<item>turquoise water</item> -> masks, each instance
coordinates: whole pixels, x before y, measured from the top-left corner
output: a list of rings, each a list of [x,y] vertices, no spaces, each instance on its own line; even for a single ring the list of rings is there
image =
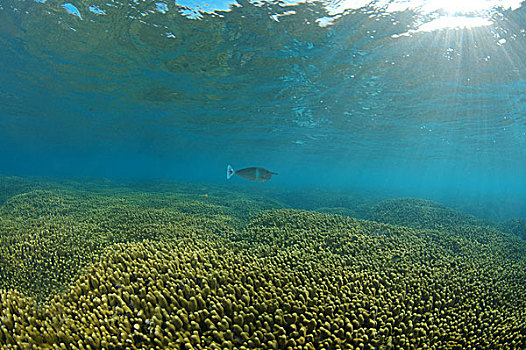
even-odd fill
[[[521,1],[356,0],[315,2],[277,1],[200,1],[0,0],[0,350],[7,349],[480,349],[526,349],[526,17],[526,5]]]
[[[415,2],[412,9],[402,2],[305,2],[245,2],[227,3],[103,1],[80,2],[2,0],[0,12],[0,174],[63,177],[93,176],[120,179],[161,179],[224,182],[227,163],[234,167],[261,166],[279,173],[270,182],[253,186],[347,188],[389,193],[394,197],[416,196],[453,203],[469,199],[487,217],[498,220],[526,216],[526,60],[526,6],[519,1],[499,8],[489,2],[450,7]]]

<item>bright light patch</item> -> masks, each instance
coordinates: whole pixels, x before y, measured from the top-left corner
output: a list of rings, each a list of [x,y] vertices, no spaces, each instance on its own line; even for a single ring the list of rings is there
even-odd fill
[[[416,31],[428,31],[449,28],[467,28],[485,26],[491,24],[490,17],[501,8],[514,10],[520,7],[523,0],[393,0],[379,0],[375,1],[367,0],[344,0],[342,1],[335,1],[328,4],[327,8],[330,15],[335,15],[342,14],[347,10],[370,6],[371,7],[387,13],[407,11],[414,11],[423,15],[432,15],[433,19],[426,23],[422,23]]]
[[[97,6],[91,5],[90,7],[89,5],[89,10],[94,13],[98,15],[104,15],[106,14],[104,10],[102,10]]]
[[[180,6],[186,7],[190,10],[198,11],[206,13],[211,13],[215,11],[228,11],[231,6],[236,6],[236,0],[176,0],[175,3]]]
[[[296,14],[296,12],[294,11],[286,11],[286,12],[279,14],[275,14],[270,16],[271,18],[277,22],[279,22],[279,18],[283,16],[288,16]]]
[[[420,26],[417,31],[431,31],[443,29],[457,29],[478,27],[490,25],[493,23],[490,20],[480,17],[452,16],[448,16],[444,17],[441,17],[426,23]]]
[[[420,3],[420,11],[424,13],[443,12],[447,13],[448,15],[485,14],[492,12],[495,8],[499,7],[515,9],[520,7],[521,0],[429,0],[425,1],[419,0],[414,0],[413,3]]]
[[[316,23],[322,27],[329,26],[338,18],[345,15],[346,11],[369,7],[381,14],[386,14],[407,11],[413,11],[428,19],[420,23],[418,28],[411,30],[410,33],[417,31],[430,31],[451,28],[449,29],[470,28],[490,25],[492,16],[502,9],[508,9],[515,10],[519,8],[524,0],[328,0],[325,6],[329,15],[317,19]],[[180,6],[179,12],[187,17],[197,19],[202,18],[203,14],[211,14],[217,11],[229,11],[232,7],[241,6],[234,0],[175,0],[175,4]],[[169,10],[165,2],[155,2],[155,10],[164,14]],[[273,14],[269,17],[278,23],[281,16],[294,15],[294,10],[281,14]],[[304,1],[308,2],[313,0],[283,0],[279,3],[286,5],[294,5]],[[249,0],[250,3],[259,4],[258,0]],[[67,11],[81,18],[80,14]],[[131,0],[138,4],[140,0]],[[397,34],[400,36],[405,34]]]
[[[164,14],[168,11],[168,7],[167,4],[160,2],[156,2],[158,3],[155,3],[157,11],[162,13]]]
[[[322,18],[318,18],[316,21],[320,27],[325,27],[333,23],[334,17],[320,17]]]
[[[82,17],[79,11],[73,4],[69,3],[66,3],[61,5],[69,14],[76,16],[80,19],[82,20]]]
[[[394,0],[379,0],[375,1],[367,0],[345,0],[332,2],[328,6],[332,14],[341,13],[348,9],[357,9],[369,6],[389,12],[395,12],[409,10],[418,12],[423,14],[440,13],[446,13],[449,15],[455,15],[482,14],[493,11],[496,8],[502,7],[506,9],[508,8],[514,10],[520,7],[522,0]]]

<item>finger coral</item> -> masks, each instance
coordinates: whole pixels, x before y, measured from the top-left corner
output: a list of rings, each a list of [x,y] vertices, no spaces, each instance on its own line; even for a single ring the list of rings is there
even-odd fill
[[[114,349],[420,349],[505,349],[526,347],[526,245],[523,240],[489,228],[465,225],[449,230],[419,229],[312,212],[286,209],[265,211],[255,215],[248,225],[238,230],[210,214],[182,213],[164,207],[150,208],[137,205],[142,199],[130,195],[129,201],[110,200],[106,206],[81,205],[76,195],[38,192],[22,199],[0,218],[0,271],[3,283],[0,290],[0,344],[1,348]],[[16,214],[16,207],[52,198],[65,209],[50,215],[28,211]]]

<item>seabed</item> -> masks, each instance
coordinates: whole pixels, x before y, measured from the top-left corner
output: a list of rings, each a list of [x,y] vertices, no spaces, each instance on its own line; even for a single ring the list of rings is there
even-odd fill
[[[500,224],[483,221],[433,202],[419,199],[395,199],[379,201],[352,195],[341,197],[338,206],[328,206],[330,194],[314,197],[307,192],[281,193],[251,191],[235,186],[165,182],[116,184],[110,181],[55,181],[1,176],[0,183],[0,343],[2,349],[500,349],[526,349],[526,240],[517,233],[525,232],[526,219]],[[298,209],[295,203],[310,201],[311,210]]]

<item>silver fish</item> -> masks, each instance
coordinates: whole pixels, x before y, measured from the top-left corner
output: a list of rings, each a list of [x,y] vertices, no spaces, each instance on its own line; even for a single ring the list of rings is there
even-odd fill
[[[277,173],[269,171],[261,167],[251,167],[242,169],[235,171],[229,164],[227,167],[227,179],[230,179],[234,174],[239,176],[247,180],[255,182],[266,182],[271,179],[272,175],[277,175]]]

